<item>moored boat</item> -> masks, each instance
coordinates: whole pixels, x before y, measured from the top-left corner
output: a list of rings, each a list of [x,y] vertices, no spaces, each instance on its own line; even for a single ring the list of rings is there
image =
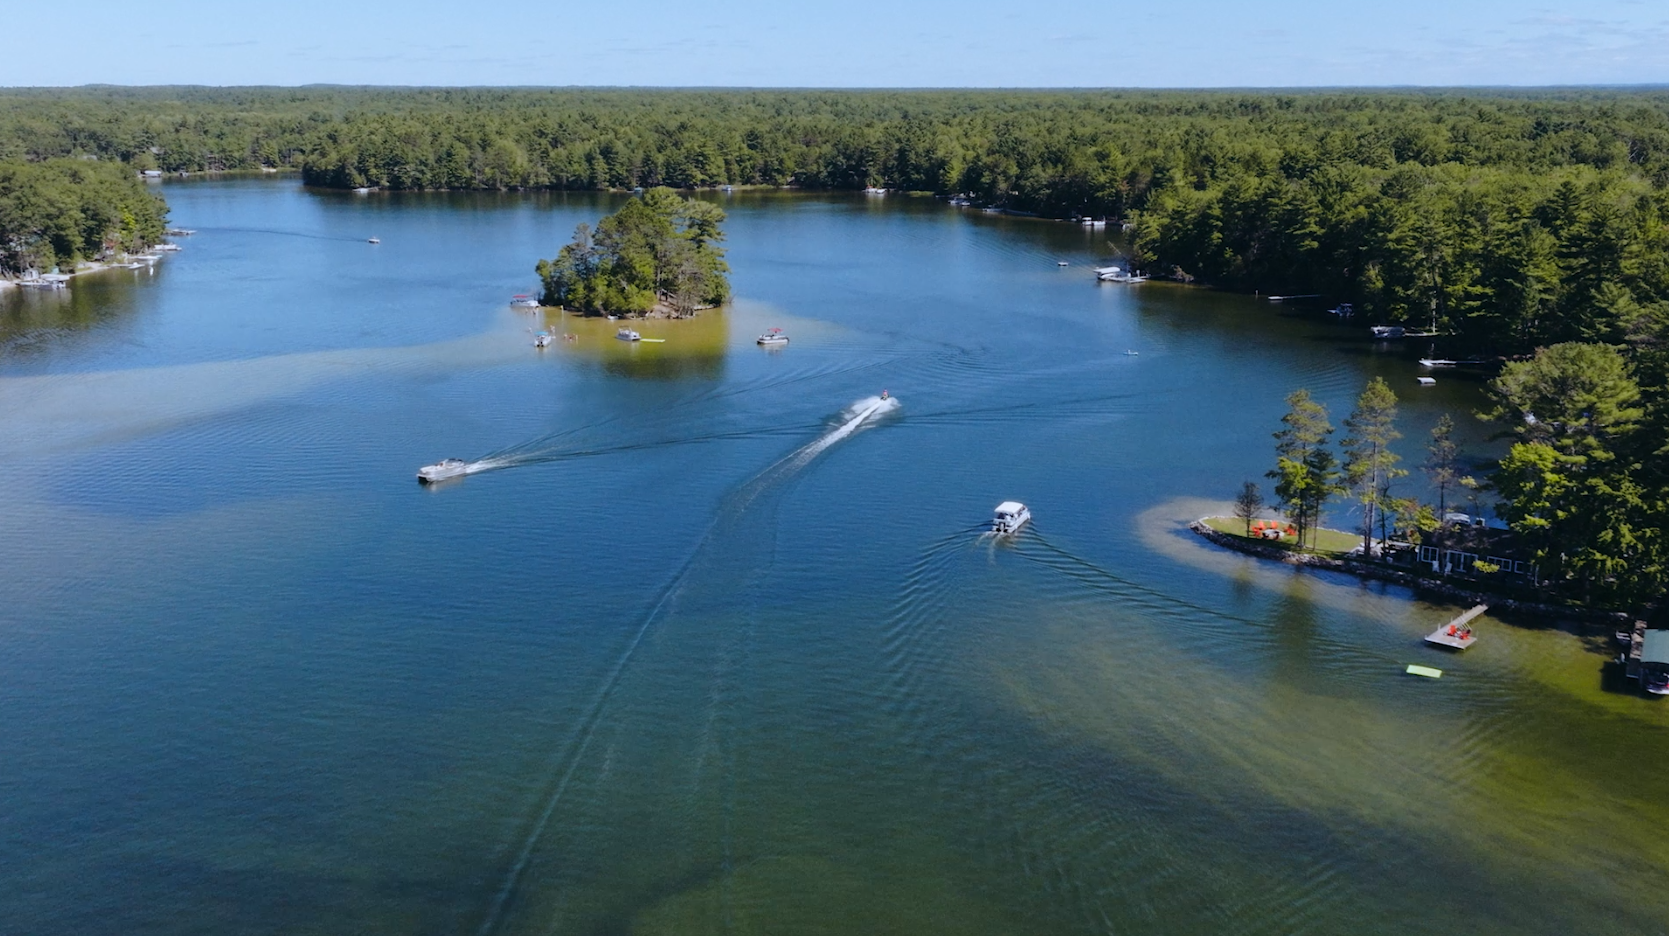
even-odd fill
[[[1401,338],[1405,336],[1405,327],[1399,326],[1377,325],[1379,326],[1370,326],[1372,335],[1376,338],[1385,339]]]
[[[999,504],[995,509],[992,525],[993,531],[1000,535],[1013,534],[1032,518],[1029,510],[1023,503],[1012,501],[1006,501]]]
[[[615,337],[620,340],[631,342],[636,342],[641,340],[641,335],[635,330],[625,327],[618,329]]]
[[[511,299],[510,306],[517,308],[524,308],[535,309],[541,307],[538,300],[526,294],[517,294]]]
[[[461,459],[449,458],[431,465],[424,466],[418,470],[417,475],[420,482],[428,484],[468,474],[469,463]]]

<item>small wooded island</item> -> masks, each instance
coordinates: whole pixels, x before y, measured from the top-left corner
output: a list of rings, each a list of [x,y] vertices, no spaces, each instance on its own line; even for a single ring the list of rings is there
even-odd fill
[[[561,249],[554,261],[541,260],[535,268],[543,283],[542,303],[588,314],[657,315],[680,318],[724,303],[731,295],[721,246],[724,211],[712,203],[682,197],[668,187],[655,187],[631,199],[619,211],[601,220],[594,230],[582,223],[576,229],[572,241]]]

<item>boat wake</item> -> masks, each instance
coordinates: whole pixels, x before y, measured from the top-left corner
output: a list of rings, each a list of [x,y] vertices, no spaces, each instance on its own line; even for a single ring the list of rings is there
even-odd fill
[[[842,412],[840,423],[789,456],[783,461],[795,468],[801,467],[834,444],[848,437],[865,425],[897,410],[901,404],[897,397],[876,397],[859,400]]]
[[[823,434],[768,466],[727,496],[714,519],[683,564],[660,589],[641,620],[624,643],[602,683],[593,694],[568,741],[553,760],[551,782],[529,824],[478,929],[478,936],[491,936],[501,930],[514,897],[541,841],[605,716],[605,712],[636,654],[654,629],[666,617],[704,561],[710,559],[709,545],[735,533],[744,511],[762,494],[778,486],[831,446],[901,407],[897,398],[873,396],[849,405]],[[474,464],[497,461],[514,464],[603,452],[597,450],[565,456],[548,454],[490,457]],[[613,448],[611,452],[644,447],[627,445]],[[704,441],[717,436],[674,441]]]

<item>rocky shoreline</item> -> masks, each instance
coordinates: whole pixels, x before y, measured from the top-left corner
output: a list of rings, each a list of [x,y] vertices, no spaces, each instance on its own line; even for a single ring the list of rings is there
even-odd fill
[[[1461,604],[1488,604],[1492,613],[1578,621],[1583,623],[1613,625],[1630,623],[1634,617],[1622,612],[1609,612],[1546,603],[1525,601],[1462,585],[1443,579],[1348,558],[1337,558],[1296,552],[1254,542],[1215,530],[1201,519],[1189,523],[1189,529],[1212,543],[1243,554],[1300,567],[1334,571],[1408,587],[1422,594]]]

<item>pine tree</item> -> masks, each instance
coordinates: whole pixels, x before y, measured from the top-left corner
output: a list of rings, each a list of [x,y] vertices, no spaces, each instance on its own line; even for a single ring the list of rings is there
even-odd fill
[[[1391,480],[1407,475],[1407,470],[1394,467],[1400,458],[1389,446],[1402,435],[1395,428],[1397,397],[1383,378],[1374,377],[1360,396],[1355,409],[1344,425],[1352,434],[1341,442],[1345,453],[1343,472],[1346,486],[1363,507],[1363,556],[1371,555],[1376,512],[1384,508]]]
[[[1312,398],[1307,390],[1300,389],[1285,398],[1290,410],[1281,420],[1285,428],[1273,434],[1276,441],[1277,467],[1266,475],[1276,481],[1275,493],[1297,528],[1300,546],[1319,517],[1322,506],[1337,489],[1337,459],[1325,443],[1333,431],[1325,406]]]

